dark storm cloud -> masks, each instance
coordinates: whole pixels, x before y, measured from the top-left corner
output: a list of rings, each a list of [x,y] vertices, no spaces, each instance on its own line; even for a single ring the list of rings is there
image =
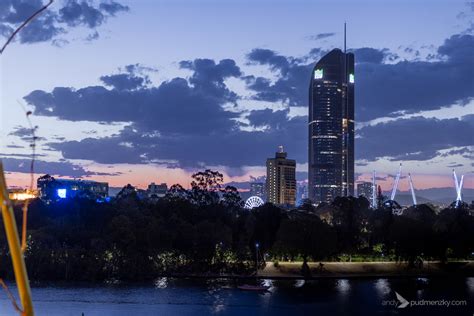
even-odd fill
[[[94,29],[105,23],[108,18],[114,16],[119,12],[128,11],[128,7],[122,5],[116,1],[100,2],[98,5],[90,1],[68,0],[64,4],[59,10],[54,11],[53,6],[44,12],[34,20],[18,34],[21,43],[29,43],[49,41],[66,32],[68,27],[72,27],[83,26],[89,28]],[[7,36],[22,22],[44,5],[43,1],[39,0],[2,0],[0,4],[0,35]]]
[[[356,152],[357,158],[372,161],[384,157],[389,157],[390,160],[428,160],[440,155],[439,151],[449,149],[453,147],[474,146],[474,124],[467,116],[460,119],[441,119],[419,117],[415,117],[407,119],[401,119],[362,128],[358,132],[359,138],[356,139],[357,148]]]
[[[367,121],[379,117],[392,115],[396,112],[403,111],[410,113],[415,113],[420,111],[437,109],[474,96],[474,59],[472,55],[474,48],[474,35],[452,35],[437,50],[438,61],[401,61],[391,64],[383,63],[385,57],[395,56],[385,49],[362,48],[354,50],[356,62],[356,118],[360,121]],[[272,102],[284,102],[292,106],[308,106],[307,92],[311,71],[314,63],[309,64],[303,63],[304,59],[284,56],[267,49],[256,49],[247,55],[249,62],[267,66],[278,78],[272,82],[269,78],[246,76],[247,88],[255,92],[254,99]],[[319,48],[315,54],[320,53]]]

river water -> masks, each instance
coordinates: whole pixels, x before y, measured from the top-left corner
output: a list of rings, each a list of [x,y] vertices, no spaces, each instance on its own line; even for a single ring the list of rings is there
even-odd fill
[[[453,278],[422,279],[409,278],[345,279],[326,279],[309,281],[297,280],[261,280],[265,284],[271,286],[268,292],[263,293],[242,291],[237,288],[241,281],[215,279],[211,280],[181,279],[161,278],[153,285],[131,286],[33,286],[32,291],[36,315],[102,315],[237,315],[241,316],[264,315],[399,315],[474,315],[474,278]],[[0,315],[15,315],[15,311],[3,290],[0,294]],[[396,297],[395,291],[409,303],[405,308],[398,308],[402,304]],[[17,291],[13,285],[9,289]]]

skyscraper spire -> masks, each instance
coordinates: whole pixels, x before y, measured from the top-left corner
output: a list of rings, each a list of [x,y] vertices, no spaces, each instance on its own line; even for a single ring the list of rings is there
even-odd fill
[[[344,53],[346,53],[346,22],[344,22]]]

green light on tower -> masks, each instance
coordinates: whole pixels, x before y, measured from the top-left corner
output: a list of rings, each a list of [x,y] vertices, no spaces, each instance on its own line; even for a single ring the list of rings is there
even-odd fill
[[[349,74],[349,82],[353,84],[355,82],[354,79],[354,74]]]
[[[323,77],[323,69],[316,69],[314,72],[314,79],[322,79]]]

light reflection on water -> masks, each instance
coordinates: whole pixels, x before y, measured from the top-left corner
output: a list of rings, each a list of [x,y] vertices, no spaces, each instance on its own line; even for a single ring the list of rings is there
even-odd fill
[[[471,295],[474,295],[474,277],[468,277],[470,278],[466,278],[466,283],[468,290]]]
[[[459,278],[431,279],[420,293],[419,282],[414,278],[349,279],[287,280],[251,280],[256,284],[271,286],[270,291],[262,292],[240,291],[237,286],[252,281],[220,279],[204,280],[165,278],[158,278],[153,285],[131,286],[53,286],[33,287],[33,298],[37,315],[84,315],[88,316],[129,315],[229,315],[234,316],[269,315],[276,316],[291,315],[348,315],[397,314],[397,310],[381,305],[382,300],[394,299],[395,290],[407,299],[415,299],[419,297],[425,299],[436,298],[467,299],[470,305],[474,300],[474,278]],[[10,302],[4,293],[0,292],[0,315],[15,315]],[[451,315],[461,314],[459,310],[449,309]],[[10,285],[11,291],[16,292],[16,288]],[[470,315],[474,306],[469,305]],[[438,315],[435,309],[430,315]],[[417,312],[410,315],[421,315]]]
[[[161,289],[165,289],[168,285],[168,278],[166,277],[161,277],[163,278],[158,278],[155,282],[155,287]]]
[[[387,279],[378,279],[375,283],[375,288],[379,297],[379,298],[383,298],[388,295],[391,291],[390,285]]]
[[[349,280],[345,279],[338,279],[336,283],[336,288],[339,294],[343,296],[344,296],[348,295],[351,289],[351,286]]]

